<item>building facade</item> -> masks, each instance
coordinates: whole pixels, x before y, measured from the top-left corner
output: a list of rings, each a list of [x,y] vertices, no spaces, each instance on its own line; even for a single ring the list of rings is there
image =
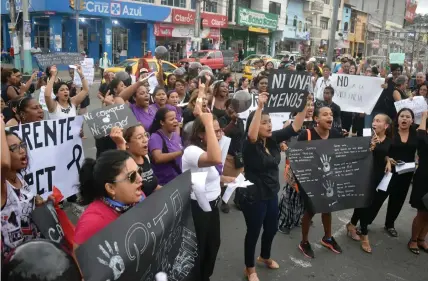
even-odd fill
[[[154,0],[138,1],[82,0],[82,8],[79,12],[79,33],[76,29],[76,11],[69,7],[70,1],[30,0],[31,46],[38,45],[43,51],[58,52],[78,52],[85,51],[89,57],[98,58],[103,52],[107,52],[112,61],[116,55],[120,55],[120,59],[136,57],[142,57],[146,51],[150,50],[153,52],[156,46],[162,44],[169,44],[178,49],[183,56],[191,49],[192,41],[197,41],[194,36],[195,16],[195,0]],[[201,14],[201,37],[206,38],[213,47],[220,46],[220,29],[228,26],[226,0],[221,0],[204,6],[204,10]],[[3,48],[8,49],[11,45],[7,26],[10,21],[9,14],[9,0],[1,0],[2,30]],[[21,11],[21,0],[16,0],[17,12]],[[78,35],[80,40],[75,40]]]

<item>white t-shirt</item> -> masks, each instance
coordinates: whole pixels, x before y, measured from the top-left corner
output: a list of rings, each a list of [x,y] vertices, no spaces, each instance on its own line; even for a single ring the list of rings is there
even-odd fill
[[[1,211],[1,225],[2,247],[2,252],[7,255],[10,251],[26,241],[34,239],[39,235],[36,227],[31,220],[31,214],[35,207],[34,195],[28,188],[28,186],[24,180],[18,175],[18,179],[22,182],[22,186],[19,190],[15,189],[13,185],[6,180],[7,196],[7,201]]]
[[[67,108],[63,108],[57,101],[56,103],[56,107],[55,111],[51,113],[49,111],[49,119],[51,120],[68,118],[69,117],[73,117],[77,116],[77,112],[76,107],[74,104],[72,104]]]
[[[212,201],[217,199],[221,193],[220,180],[220,176],[218,171],[215,166],[200,168],[198,166],[198,162],[200,157],[205,151],[197,146],[191,145],[184,150],[182,158],[182,172],[189,170],[193,173],[198,172],[208,172],[205,184],[205,194],[208,201]],[[192,190],[191,197],[193,200],[197,200]]]

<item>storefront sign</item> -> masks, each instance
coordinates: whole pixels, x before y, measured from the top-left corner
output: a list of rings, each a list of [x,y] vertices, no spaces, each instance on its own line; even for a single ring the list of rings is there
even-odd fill
[[[184,24],[191,25],[195,24],[195,13],[196,12],[192,11],[177,9],[172,9],[172,23],[179,24]]]
[[[228,25],[228,20],[227,16],[216,14],[203,13],[202,12],[201,17],[203,20],[202,25],[203,23],[203,27],[209,27],[222,28],[226,28]]]
[[[416,1],[412,0],[406,0],[406,7],[405,20],[410,23],[413,23],[413,21],[416,15],[417,4]]]
[[[164,24],[156,23],[154,26],[154,34],[155,36],[164,37],[174,37],[178,38],[189,37],[193,37],[194,35],[194,28],[193,26],[185,25],[178,25]]]
[[[265,13],[245,8],[243,8],[239,7],[238,12],[238,19],[237,21],[239,25],[248,26],[259,27],[268,29],[272,30],[276,30],[277,29],[278,21],[278,15],[273,14],[269,13]]]
[[[267,29],[256,27],[249,27],[249,31],[252,32],[261,33],[265,33],[265,34],[269,33],[269,30]]]

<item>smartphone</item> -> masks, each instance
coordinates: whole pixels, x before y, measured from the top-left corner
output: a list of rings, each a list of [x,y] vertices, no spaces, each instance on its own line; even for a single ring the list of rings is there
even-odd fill
[[[41,72],[40,70],[37,74],[37,78],[41,78],[43,74],[42,70]]]
[[[399,160],[395,162],[398,164],[396,165],[400,166],[405,164],[406,163],[400,160]]]

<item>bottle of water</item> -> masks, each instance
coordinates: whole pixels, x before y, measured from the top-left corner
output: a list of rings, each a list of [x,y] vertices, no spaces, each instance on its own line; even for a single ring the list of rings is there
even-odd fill
[[[156,274],[155,277],[156,281],[168,281],[167,274],[163,272],[160,272]]]

